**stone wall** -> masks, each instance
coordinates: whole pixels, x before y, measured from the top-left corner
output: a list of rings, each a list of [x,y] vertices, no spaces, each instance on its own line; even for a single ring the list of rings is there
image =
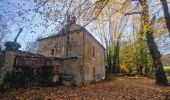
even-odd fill
[[[84,68],[85,74],[85,81],[88,82],[96,81],[101,80],[105,78],[105,65],[104,60],[105,62],[104,55],[104,48],[98,43],[97,42],[91,35],[87,34],[85,34],[84,39],[85,43],[84,46],[85,44],[84,49],[85,49],[84,52],[85,50],[84,59],[84,66],[85,70]]]
[[[73,77],[72,83],[74,81],[76,85],[81,85],[79,84],[83,83],[83,78],[82,80],[83,76],[83,73],[81,72],[83,72],[81,68],[83,60],[84,59],[78,58],[69,58],[65,59],[51,59],[47,60],[46,64],[49,66],[54,66],[54,70],[55,74],[66,76]]]
[[[162,55],[161,59],[164,66],[170,66],[170,54],[165,54],[167,55]]]
[[[5,51],[4,56],[3,66],[1,67],[4,67],[8,69],[13,69],[13,68],[15,61],[16,53],[14,52],[9,51]]]
[[[77,57],[82,58],[83,56],[83,33],[79,31],[75,31],[69,34],[68,52],[68,56],[71,57]]]
[[[74,75],[76,79],[75,79],[77,84],[88,83],[101,80],[105,78],[105,66],[104,49],[96,39],[89,33],[85,30],[80,27],[81,26],[75,25],[79,30],[72,30],[67,36],[65,35],[54,38],[49,39],[41,40],[39,44],[39,48],[38,53],[44,55],[48,57],[58,57],[62,58],[72,57],[77,57],[77,60],[71,59],[62,59],[60,65],[56,65],[58,66],[61,73],[68,74],[72,74]],[[56,55],[56,51],[57,47],[58,46],[62,43],[63,45],[61,49],[60,47],[61,52],[58,53],[61,55]],[[51,55],[51,49],[54,49],[54,55]],[[68,42],[67,40],[68,38]]]
[[[42,67],[46,66],[46,59],[43,57],[33,57],[29,56],[31,57],[17,57],[16,62],[18,67],[29,67],[33,69],[41,68]]]
[[[48,57],[64,57],[65,55],[65,37],[63,36],[58,36],[60,37],[52,38],[48,39],[39,41],[39,47],[37,53],[40,54],[41,54]],[[54,50],[54,54],[52,54],[52,50]]]

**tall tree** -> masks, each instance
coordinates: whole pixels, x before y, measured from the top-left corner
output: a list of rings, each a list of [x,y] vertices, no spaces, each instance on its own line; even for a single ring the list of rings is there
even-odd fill
[[[129,18],[122,13],[123,12],[130,8],[129,2],[123,1],[125,2],[120,2],[119,0],[115,0],[115,2],[111,2],[107,4],[101,13],[98,17],[96,21],[95,20],[97,26],[97,30],[99,34],[101,41],[106,48],[106,59],[108,66],[108,70],[106,71],[113,73],[119,73],[120,71],[120,65],[119,63],[120,57],[119,53],[120,49],[120,45],[121,41],[120,41],[124,30]],[[97,15],[95,14],[94,14],[95,16]],[[121,9],[124,8],[126,9]],[[118,3],[119,2],[121,3]],[[97,11],[98,13],[98,10]]]
[[[147,43],[152,56],[153,61],[153,65],[155,68],[155,74],[156,80],[156,84],[161,85],[167,85],[168,83],[168,81],[165,75],[164,68],[163,70],[163,65],[161,61],[161,56],[160,51],[159,51],[156,43],[155,42],[153,34],[153,28],[152,30],[154,19],[154,17],[152,21],[149,20],[150,16],[149,15],[148,5],[146,0],[139,0],[139,2],[141,5],[143,10],[142,15],[142,21],[141,23],[143,27],[143,35],[146,35]]]
[[[166,0],[160,0],[160,2],[161,2],[164,13],[164,17],[165,19],[167,28],[169,32],[169,36],[170,34],[170,16],[167,2]]]

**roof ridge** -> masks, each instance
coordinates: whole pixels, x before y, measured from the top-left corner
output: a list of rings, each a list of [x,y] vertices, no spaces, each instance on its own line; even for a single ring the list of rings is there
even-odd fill
[[[40,39],[37,41],[40,41],[52,38],[56,38],[57,37],[66,35],[65,31],[66,29],[65,28],[69,29],[69,31],[71,27],[68,26],[71,25],[75,25],[81,28],[75,30],[71,30],[73,31],[82,30],[89,34],[101,47],[105,49],[105,48],[93,35],[84,27],[75,23],[70,23],[72,24],[67,25],[69,24],[65,24],[61,30],[56,34],[45,38]],[[70,28],[67,28],[68,27]]]

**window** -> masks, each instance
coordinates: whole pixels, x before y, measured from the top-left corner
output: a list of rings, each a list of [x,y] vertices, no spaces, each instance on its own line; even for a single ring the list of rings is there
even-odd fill
[[[95,48],[96,47],[92,46],[92,57],[95,57],[96,55]]]
[[[54,49],[51,49],[51,55],[54,55]]]
[[[83,66],[81,64],[80,68],[80,72],[83,72]]]

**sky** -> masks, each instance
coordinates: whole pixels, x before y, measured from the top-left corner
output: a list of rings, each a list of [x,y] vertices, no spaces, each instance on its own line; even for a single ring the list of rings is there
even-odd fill
[[[9,16],[7,14],[3,13],[0,14],[5,15],[6,19],[10,19],[11,21],[6,21],[9,27],[11,33],[7,35],[9,36],[8,40],[13,41],[18,32],[20,28],[23,28],[23,30],[21,34],[18,39],[18,41],[22,46],[22,48],[20,49],[24,50],[26,46],[27,42],[35,41],[42,33],[47,33],[49,34],[44,34],[42,35],[47,36],[53,33],[48,32],[48,30],[52,29],[53,27],[52,25],[47,29],[43,27],[36,27],[36,24],[40,26],[41,22],[42,24],[42,19],[40,18],[40,14],[33,12],[24,13],[26,14],[24,15],[18,16],[19,11],[23,11],[22,9],[26,10],[29,9],[34,9],[35,7],[35,5],[33,1],[29,0],[5,0],[1,2],[0,1],[0,5],[2,5],[2,7],[0,7],[0,9],[7,11],[10,11],[11,16]],[[24,7],[20,8],[20,5],[17,4],[25,4]],[[22,20],[22,17],[25,17],[25,20]],[[12,20],[11,17],[12,16],[15,16]]]
[[[53,25],[59,23],[47,20],[49,21],[44,21],[42,16],[40,13],[36,13],[36,10],[35,12],[29,11],[29,9],[31,10],[36,8],[35,5],[36,5],[33,0],[0,0],[0,14],[2,14],[6,20],[7,23],[10,29],[11,34],[8,34],[8,39],[6,40],[13,41],[19,30],[19,28],[23,28],[23,32],[21,34],[18,39],[18,41],[21,45],[22,46],[21,50],[25,50],[27,43],[34,41],[39,37],[46,37],[53,34],[56,34],[62,26],[61,26],[57,29],[56,30],[56,25]],[[154,2],[154,0],[152,0],[153,2],[151,3],[150,8],[153,12],[152,8],[157,10],[161,8],[159,7],[153,7],[154,4],[157,4],[157,2]],[[166,53],[170,53],[170,50],[166,50],[166,51],[160,47],[164,44],[159,44],[162,45],[159,47],[161,50],[162,53]],[[93,32],[91,28],[92,25],[90,25],[86,27],[88,31]],[[163,16],[162,10],[160,10],[158,14],[158,16]],[[170,38],[166,38],[166,43],[167,41],[170,45]],[[44,7],[46,8],[40,8],[39,10],[47,9],[49,6]],[[101,41],[100,40],[98,37],[93,34],[97,40]],[[43,25],[46,27],[42,27],[42,22],[46,23]],[[25,14],[18,12],[20,11],[24,11]],[[9,12],[10,14],[4,13],[4,11]],[[130,31],[127,27],[126,31],[127,31],[131,32]],[[67,9],[63,9],[64,12]],[[23,16],[25,20],[22,20]],[[170,2],[170,0],[167,1]],[[47,15],[48,17],[48,12]],[[57,18],[57,13],[56,16]],[[54,19],[56,18],[51,18]],[[52,6],[54,6],[53,4]],[[93,1],[94,3],[94,0]],[[155,0],[156,1],[158,0]]]
[[[3,13],[0,14],[4,15],[2,14],[6,15],[6,19],[10,19],[12,21],[6,21],[8,25],[11,28],[9,28],[11,33],[10,33],[8,37],[9,37],[8,40],[13,41],[18,32],[20,28],[23,28],[23,32],[21,34],[18,39],[18,42],[22,45],[22,49],[26,48],[25,47],[26,42],[31,41],[33,41],[35,37],[37,37],[39,33],[35,34],[32,33],[32,34],[29,33],[31,28],[31,27],[28,26],[31,24],[29,22],[25,21],[24,20],[22,24],[21,22],[22,20],[23,19],[18,16],[17,15],[17,11],[18,11],[22,10],[20,9],[18,3],[26,3],[26,4],[23,9],[27,9],[31,8],[32,5],[33,7],[33,3],[32,3],[28,0],[7,0],[7,2],[5,1],[0,2],[0,5],[4,5],[1,8],[1,9],[6,11],[10,11],[10,15],[11,14],[9,17],[7,14]],[[36,15],[33,21],[33,23],[38,22],[40,21],[37,15]],[[28,19],[31,19],[32,18],[31,13],[29,17],[29,14],[27,14]],[[39,28],[37,32],[40,32],[41,28]],[[12,19],[11,19],[13,16],[17,16]],[[27,28],[29,27],[29,29]],[[37,30],[36,28],[35,30]],[[11,13],[12,11],[12,14]]]

